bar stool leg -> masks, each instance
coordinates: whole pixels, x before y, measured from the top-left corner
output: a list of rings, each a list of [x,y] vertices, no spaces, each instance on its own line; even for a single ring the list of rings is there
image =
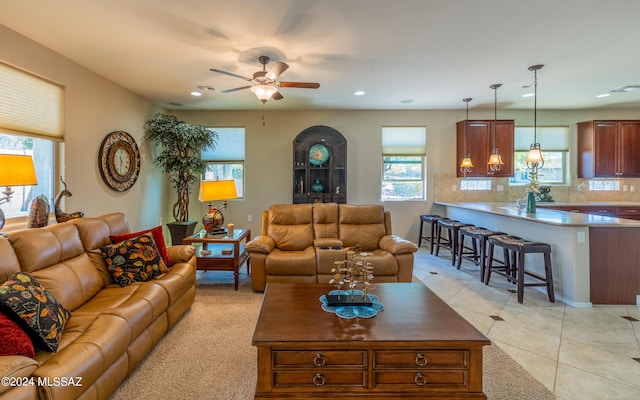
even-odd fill
[[[479,262],[480,270],[480,281],[484,283],[486,271],[486,258],[487,256],[486,251],[487,243],[486,238],[479,239],[480,243],[479,242],[480,258]]]
[[[421,218],[419,230],[419,235],[418,248],[419,246],[420,248],[423,235],[423,226],[424,222]]]
[[[433,254],[434,249],[435,235],[437,228],[436,223],[432,223],[431,225],[430,238],[431,238],[430,243],[430,253]]]
[[[452,260],[451,265],[455,267],[456,259],[456,251],[458,244],[458,235],[456,231],[448,228],[449,234],[448,233],[450,249]]]
[[[438,256],[440,247],[441,240],[442,228],[440,225],[437,225],[436,230],[437,232],[436,237],[435,256]],[[432,243],[432,255],[433,253],[433,241]]]
[[[553,286],[553,281],[551,264],[551,260],[550,253],[544,253],[544,258],[545,272],[547,287],[547,291],[550,302],[555,302],[555,298]]]
[[[518,303],[523,303],[524,289],[525,264],[525,254],[522,252],[517,252],[517,259],[515,267],[517,272],[517,293]]]
[[[490,279],[494,256],[494,244],[492,243],[488,243],[487,254],[488,252],[488,257],[484,280],[485,285],[488,285]]]

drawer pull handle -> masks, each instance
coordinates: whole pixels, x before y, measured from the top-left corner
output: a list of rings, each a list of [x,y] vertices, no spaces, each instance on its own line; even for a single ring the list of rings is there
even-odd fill
[[[422,353],[418,353],[416,356],[415,362],[417,366],[423,367],[427,365],[428,362],[426,357]]]
[[[325,384],[325,380],[322,374],[321,373],[317,373],[314,377],[313,380],[313,384],[316,386],[322,386]]]
[[[427,384],[428,383],[427,379],[426,375],[425,377],[422,373],[416,373],[414,380],[417,386],[423,386]]]
[[[321,367],[325,365],[326,364],[326,360],[322,354],[318,353],[317,353],[314,358],[313,362],[314,366],[319,367]]]

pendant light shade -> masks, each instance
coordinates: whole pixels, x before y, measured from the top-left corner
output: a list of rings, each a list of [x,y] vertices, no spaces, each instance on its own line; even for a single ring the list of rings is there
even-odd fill
[[[469,130],[468,121],[469,107],[469,103],[473,98],[466,98],[462,100],[466,103],[466,109],[465,132],[464,140],[465,144],[465,153],[460,165],[460,171],[465,174],[472,172],[474,166],[472,162],[470,152],[469,154],[468,133],[468,128]]]
[[[277,92],[277,88],[271,85],[260,84],[262,85],[256,85],[251,87],[250,89],[258,98],[262,103],[266,103],[270,99],[271,99],[274,93]]]
[[[496,144],[496,138],[497,116],[497,89],[503,85],[501,84],[494,84],[489,87],[494,90],[494,121],[492,139],[492,152],[488,161],[488,174],[493,174],[501,169],[501,167],[504,163],[500,155],[499,150]]]
[[[534,72],[534,143],[531,144],[529,152],[526,159],[527,167],[531,169],[538,169],[543,167],[544,163],[544,159],[543,159],[540,145],[537,141],[537,71],[543,67],[543,65],[535,65],[528,68],[529,70]]]

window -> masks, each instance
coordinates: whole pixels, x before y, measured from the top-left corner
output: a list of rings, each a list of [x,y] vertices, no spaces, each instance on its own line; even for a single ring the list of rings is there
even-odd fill
[[[408,200],[425,200],[425,167],[426,127],[382,127],[382,155],[383,163],[381,191],[381,201]]]
[[[236,184],[236,190],[239,198],[244,198],[244,177],[245,145],[245,128],[210,128],[211,131],[217,133],[217,143],[213,151],[207,150],[202,153],[202,159],[208,161],[204,177],[205,180],[224,180],[233,179]]]
[[[544,162],[544,166],[539,170],[538,179],[541,184],[567,184],[568,180],[569,140],[569,127],[563,126],[557,127],[537,127],[536,138],[541,145]],[[531,144],[534,140],[534,127],[515,127],[514,176],[508,181],[513,185],[526,185],[530,183],[529,178],[529,170],[526,165],[526,158]]]
[[[34,186],[11,187],[14,192],[10,201],[1,205],[6,218],[25,217],[28,213],[28,207],[31,200],[37,196],[41,195],[45,195],[49,201],[53,212],[54,188],[54,178],[55,174],[54,167],[54,153],[55,143],[51,140],[0,133],[0,153],[11,154],[31,155],[34,161],[34,166],[36,173],[38,184]],[[5,190],[4,186],[1,190]]]
[[[59,144],[64,138],[64,90],[62,86],[4,63],[0,62],[0,134],[0,152],[8,154],[23,154],[32,156],[38,182],[37,186],[11,187],[14,192],[11,201],[0,206],[7,218],[22,217],[27,215],[29,202],[36,196],[45,195],[53,207],[55,184],[57,180],[56,160]]]

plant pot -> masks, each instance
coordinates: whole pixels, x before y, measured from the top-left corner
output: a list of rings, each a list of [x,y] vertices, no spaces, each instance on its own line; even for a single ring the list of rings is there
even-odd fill
[[[180,245],[185,237],[192,235],[194,232],[197,221],[187,221],[185,222],[177,222],[167,223],[167,226],[170,232],[172,245]]]

